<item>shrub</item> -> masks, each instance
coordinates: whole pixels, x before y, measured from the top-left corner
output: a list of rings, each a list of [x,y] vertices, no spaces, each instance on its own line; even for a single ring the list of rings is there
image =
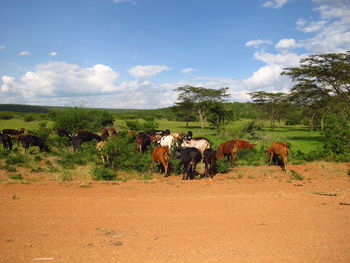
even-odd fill
[[[24,117],[24,122],[31,122],[36,120],[36,119],[35,115],[31,114],[26,114]]]
[[[0,113],[0,120],[9,120],[14,118],[14,116],[8,113]]]
[[[109,168],[103,167],[96,167],[92,169],[91,174],[93,180],[103,181],[103,180],[107,181],[111,181],[116,179],[117,175],[115,171]]]
[[[295,180],[304,180],[304,177],[300,174],[293,170],[290,170],[290,171],[292,175],[290,179]]]
[[[23,177],[20,173],[17,173],[12,175],[11,174],[10,178],[16,180],[22,180],[23,178]]]
[[[338,113],[340,114],[332,114],[326,118],[325,125],[324,134],[326,138],[325,148],[333,153],[337,155],[342,155],[347,158],[350,154],[350,127],[348,119],[344,114]]]
[[[27,162],[27,157],[24,155],[19,153],[15,155],[9,155],[6,160],[6,164],[11,165],[17,165],[22,166],[26,164]]]
[[[76,164],[81,165],[85,165],[86,163],[86,161],[84,157],[84,155],[81,151],[79,152],[70,153],[68,152],[64,153],[61,155],[61,159],[58,159],[57,162],[60,165],[64,168],[67,169],[72,169],[74,168]]]
[[[216,163],[217,163],[217,172],[220,173],[228,173],[231,166],[230,162],[228,162],[224,159],[218,159]]]

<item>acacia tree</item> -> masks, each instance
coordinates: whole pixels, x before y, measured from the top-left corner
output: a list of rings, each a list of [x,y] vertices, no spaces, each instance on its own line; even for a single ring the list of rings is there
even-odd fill
[[[180,107],[186,105],[186,107],[192,106],[190,108],[190,112],[196,112],[202,129],[204,128],[204,124],[207,116],[208,110],[213,103],[219,103],[224,101],[231,96],[227,93],[229,88],[227,87],[222,88],[218,89],[212,89],[200,87],[185,86],[179,87],[174,90],[179,92],[178,97],[178,101],[175,105]]]
[[[284,108],[286,104],[286,102],[287,94],[283,93],[271,93],[263,91],[256,91],[258,92],[253,92],[249,93],[249,94],[253,100],[253,102],[261,106],[267,114],[270,121],[270,125],[272,130],[274,130],[275,126],[275,121],[281,119],[283,113],[282,108]]]
[[[334,53],[311,55],[308,57],[300,60],[300,67],[295,67],[285,68],[281,74],[292,77],[292,81],[297,82],[299,86],[297,90],[300,92],[301,90],[325,93],[330,96],[335,95],[342,99],[349,101],[350,99],[350,50],[345,53]]]

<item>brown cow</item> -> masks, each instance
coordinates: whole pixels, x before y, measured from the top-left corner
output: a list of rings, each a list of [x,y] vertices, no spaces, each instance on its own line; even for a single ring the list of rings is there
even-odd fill
[[[266,148],[266,150],[268,154],[270,159],[269,161],[269,165],[273,164],[272,163],[272,161],[275,155],[280,155],[282,158],[282,168],[285,172],[286,170],[287,161],[290,150],[290,149],[286,144],[279,142],[273,142],[271,146]]]
[[[170,156],[169,149],[166,147],[155,147],[152,153],[152,171],[154,168],[154,163],[156,162],[160,164],[162,172],[164,169],[165,177],[166,177],[170,175],[169,167],[170,161]]]
[[[228,160],[229,160],[231,156],[231,162],[234,163],[236,158],[236,154],[238,150],[245,149],[251,149],[255,147],[255,144],[252,144],[247,141],[241,140],[230,140],[232,141],[228,141],[220,145],[218,150],[216,156],[218,159],[222,159],[226,156]]]
[[[149,145],[150,147],[151,141],[151,137],[148,135],[144,133],[140,133],[136,138],[135,140],[136,146],[136,150],[137,152],[141,152],[144,153],[147,149]]]

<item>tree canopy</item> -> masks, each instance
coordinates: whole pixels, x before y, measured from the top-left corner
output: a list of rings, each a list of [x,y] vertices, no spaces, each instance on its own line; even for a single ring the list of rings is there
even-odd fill
[[[184,86],[175,89],[178,93],[178,102],[174,105],[183,112],[188,113],[188,117],[195,112],[198,116],[201,126],[201,128],[204,128],[204,122],[206,118],[211,105],[215,103],[221,103],[231,96],[227,93],[229,88],[225,87],[218,89],[212,89],[200,87]]]
[[[304,92],[307,98],[311,93],[313,99],[315,94],[320,94],[330,96],[339,96],[341,99],[350,100],[350,50],[345,53],[334,53],[310,55],[309,57],[300,60],[300,67],[295,67],[285,68],[281,74],[286,75],[291,77],[293,81],[297,83],[292,90],[296,92]]]

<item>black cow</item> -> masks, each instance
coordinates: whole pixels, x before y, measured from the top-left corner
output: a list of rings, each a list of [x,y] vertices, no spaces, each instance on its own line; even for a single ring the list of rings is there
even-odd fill
[[[72,134],[67,130],[63,128],[57,128],[57,134],[59,137],[59,146],[61,146],[61,140],[60,138],[64,137],[71,138],[72,136]]]
[[[79,131],[76,136],[72,136],[71,138],[74,151],[76,149],[80,149],[83,143],[86,142],[94,140],[101,141],[101,136],[100,136],[97,134],[87,131]]]
[[[179,160],[180,158],[183,169],[183,175],[182,180],[194,179],[195,169],[197,164],[201,161],[202,157],[201,153],[200,152],[197,148],[193,147],[186,147],[184,148],[179,148],[175,150],[175,158]]]
[[[205,165],[205,167],[204,176],[212,178],[215,174],[217,168],[216,161],[216,151],[211,148],[207,149],[206,148],[203,154],[203,161]]]
[[[13,145],[11,141],[11,137],[7,134],[1,134],[0,132],[0,138],[2,143],[5,150],[12,150],[12,147]]]
[[[40,150],[41,151],[50,152],[50,151],[43,138],[37,136],[31,135],[24,135],[20,137],[20,141],[21,141],[23,147],[25,148],[25,152],[27,152],[27,150],[29,147],[30,146],[38,146]]]

